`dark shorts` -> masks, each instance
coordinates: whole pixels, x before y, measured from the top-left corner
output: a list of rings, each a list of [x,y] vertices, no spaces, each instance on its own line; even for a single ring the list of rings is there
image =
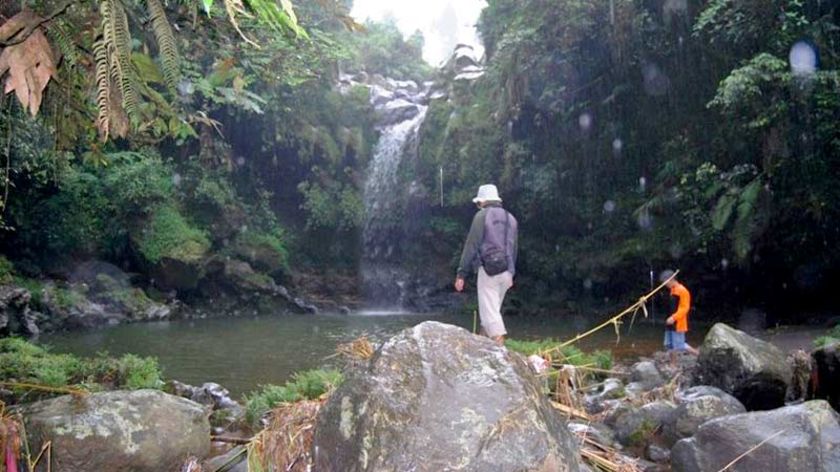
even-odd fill
[[[665,332],[664,345],[667,350],[686,350],[685,333],[669,330]]]

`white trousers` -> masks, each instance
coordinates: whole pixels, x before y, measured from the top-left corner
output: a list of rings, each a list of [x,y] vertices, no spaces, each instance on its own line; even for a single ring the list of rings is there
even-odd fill
[[[482,328],[488,337],[495,337],[507,334],[501,313],[502,304],[506,293],[513,284],[513,277],[511,273],[507,271],[490,277],[481,266],[478,271],[478,276],[477,287],[479,312]]]

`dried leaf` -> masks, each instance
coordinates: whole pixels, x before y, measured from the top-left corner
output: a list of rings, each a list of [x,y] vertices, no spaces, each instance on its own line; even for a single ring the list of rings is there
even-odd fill
[[[33,116],[37,115],[42,101],[43,92],[50,80],[57,72],[54,54],[45,35],[40,29],[35,29],[23,42],[5,47],[0,54],[0,78],[8,72],[5,83],[4,95],[14,91],[19,101],[23,107],[28,109]],[[17,18],[27,12],[22,12],[5,23],[1,28],[7,28],[10,22],[15,29],[20,22]]]

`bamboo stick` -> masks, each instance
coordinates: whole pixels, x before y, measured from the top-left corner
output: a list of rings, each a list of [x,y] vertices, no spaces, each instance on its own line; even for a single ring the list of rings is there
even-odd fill
[[[644,295],[637,301],[621,312],[599,325],[582,334],[578,334],[573,338],[555,347],[546,350],[539,353],[539,355],[545,355],[553,352],[557,352],[562,348],[574,343],[610,325],[616,325],[621,318],[643,307],[648,299],[658,292],[679,274],[679,269],[673,275],[653,290]]]

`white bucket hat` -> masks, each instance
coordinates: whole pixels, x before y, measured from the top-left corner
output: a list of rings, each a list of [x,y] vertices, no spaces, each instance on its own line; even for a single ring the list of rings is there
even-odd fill
[[[503,202],[498,193],[498,190],[496,186],[492,184],[486,184],[479,187],[477,195],[473,200],[474,203],[480,203],[490,201]]]

